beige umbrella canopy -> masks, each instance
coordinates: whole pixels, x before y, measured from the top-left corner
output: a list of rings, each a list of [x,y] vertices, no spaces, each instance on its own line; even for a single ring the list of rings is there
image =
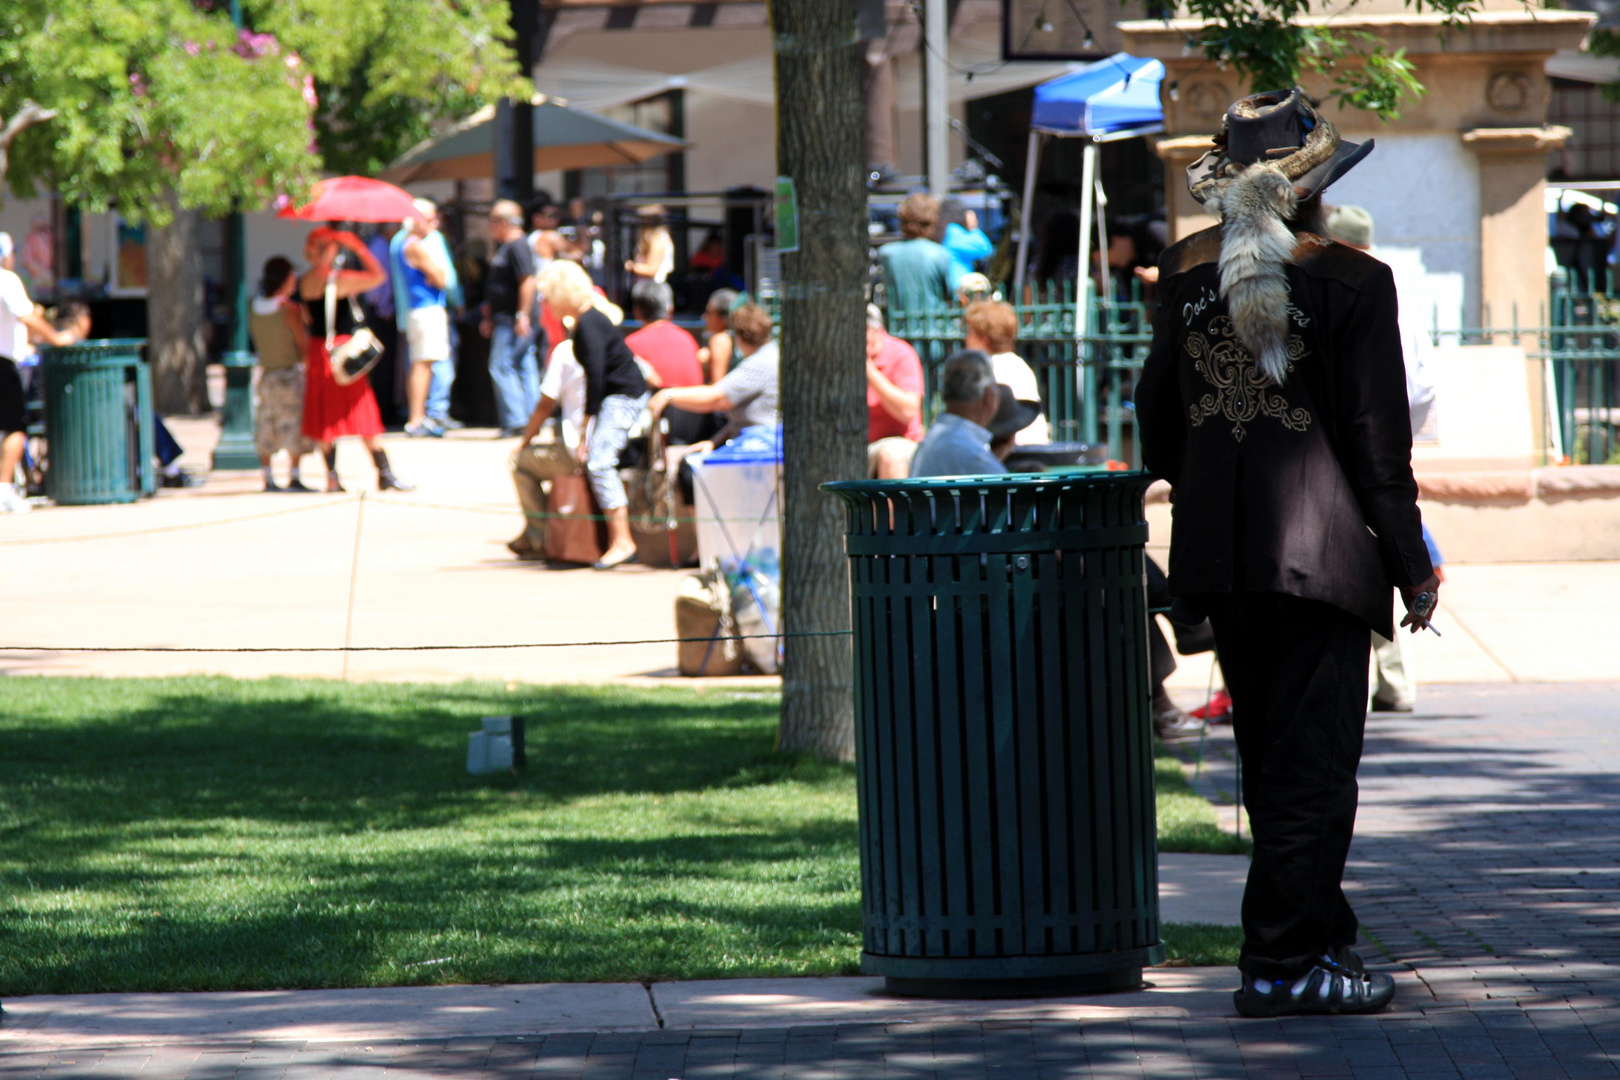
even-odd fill
[[[628,125],[576,109],[559,100],[536,96],[533,110],[534,172],[642,163],[652,157],[681,150],[690,145],[685,140]],[[489,178],[494,175],[495,109],[487,105],[450,130],[411,149],[381,174],[383,179],[398,184],[427,180]]]

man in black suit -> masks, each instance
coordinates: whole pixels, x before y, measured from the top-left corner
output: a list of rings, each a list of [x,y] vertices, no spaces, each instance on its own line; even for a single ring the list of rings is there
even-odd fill
[[[1184,614],[1208,613],[1230,693],[1255,849],[1243,905],[1242,984],[1234,1003],[1243,1016],[1378,1011],[1394,997],[1391,977],[1366,971],[1352,950],[1358,925],[1340,885],[1354,823],[1367,694],[1369,629],[1392,636],[1392,586],[1401,589],[1412,633],[1425,626],[1439,588],[1421,537],[1394,283],[1386,265],[1323,236],[1320,192],[1373,149],[1348,142],[1294,89],[1250,96],[1231,106],[1212,151],[1188,170],[1191,191],[1222,223],[1179,242],[1162,255],[1153,344],[1136,393],[1144,462],[1175,488],[1169,583]]]

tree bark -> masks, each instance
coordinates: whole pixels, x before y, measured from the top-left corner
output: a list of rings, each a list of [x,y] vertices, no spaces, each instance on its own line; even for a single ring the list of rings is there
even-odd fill
[[[782,256],[781,315],[781,410],[784,424],[783,509],[783,628],[789,634],[829,635],[789,638],[785,643],[779,749],[850,761],[854,756],[851,644],[846,632],[850,625],[849,574],[843,547],[844,513],[837,501],[818,490],[823,481],[864,477],[866,436],[864,322],[866,247],[864,60],[857,39],[857,0],[771,0],[775,44],[779,171],[796,182],[800,249]]]
[[[154,398],[157,411],[168,414],[201,414],[208,410],[205,373],[207,350],[207,329],[204,274],[200,246],[198,212],[179,209],[177,196],[171,191],[167,197],[173,216],[170,225],[148,228],[148,322],[150,355],[153,368]]]

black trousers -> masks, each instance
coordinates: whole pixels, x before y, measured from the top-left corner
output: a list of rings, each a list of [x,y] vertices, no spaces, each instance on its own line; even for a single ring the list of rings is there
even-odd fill
[[[1277,594],[1240,593],[1198,600],[1209,613],[1222,667],[1233,704],[1234,729],[1244,771],[1242,795],[1253,833],[1254,853],[1241,910],[1245,939],[1239,964],[1247,976],[1272,979],[1298,977],[1326,950],[1355,943],[1358,923],[1340,885],[1353,832],[1358,796],[1356,774],[1363,748],[1370,639],[1366,623],[1328,604]]]

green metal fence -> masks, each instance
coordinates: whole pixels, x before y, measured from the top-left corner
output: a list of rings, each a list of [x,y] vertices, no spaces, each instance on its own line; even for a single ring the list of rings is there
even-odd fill
[[[1106,444],[1109,457],[1140,468],[1131,392],[1150,345],[1152,307],[1134,286],[1129,296],[1092,298],[1083,332],[1077,333],[1073,281],[1035,286],[1028,302],[1014,305],[1020,330],[1014,349],[1036,372],[1054,441]],[[1535,326],[1521,324],[1515,307],[1506,326],[1492,326],[1488,307],[1479,327],[1462,318],[1457,329],[1440,329],[1436,311],[1431,343],[1520,345],[1542,371],[1543,463],[1620,463],[1620,285],[1606,274],[1601,281],[1556,282]],[[926,422],[941,410],[937,391],[945,358],[965,345],[962,308],[920,313],[890,313],[888,332],[913,344],[924,363]]]
[[[1571,464],[1620,464],[1620,299],[1609,274],[1597,281],[1556,282],[1534,325],[1522,325],[1517,307],[1511,308],[1508,326],[1493,326],[1490,310],[1486,307],[1480,326],[1469,326],[1465,317],[1457,330],[1439,330],[1438,317],[1430,340],[1437,345],[1448,341],[1464,345],[1518,345],[1540,368],[1539,391],[1543,431],[1541,460],[1544,465],[1556,460]]]
[[[1037,377],[1054,441],[1095,444],[1106,440],[1109,457],[1140,467],[1130,393],[1151,339],[1151,309],[1136,290],[1127,298],[1092,298],[1084,332],[1076,334],[1075,282],[1069,281],[1034,287],[1029,302],[1014,305],[1020,330],[1013,350],[1030,365]],[[937,390],[945,359],[965,344],[962,309],[890,314],[888,332],[911,343],[923,361],[925,376],[925,420],[931,421],[940,407]]]

